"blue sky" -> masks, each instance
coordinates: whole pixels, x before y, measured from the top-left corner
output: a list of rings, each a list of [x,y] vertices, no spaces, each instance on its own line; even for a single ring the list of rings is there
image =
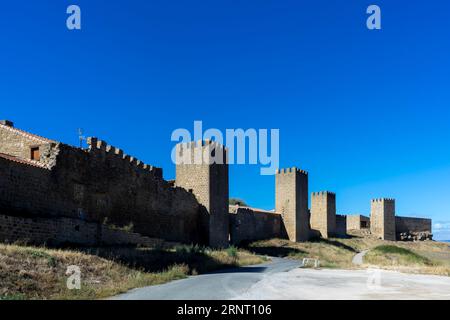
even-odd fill
[[[211,1],[115,0],[27,1],[2,3],[0,13],[0,62],[0,118],[12,119],[18,127],[71,144],[77,144],[77,128],[82,127],[88,135],[97,136],[151,164],[163,167],[167,178],[174,178],[174,167],[170,160],[172,130],[179,128],[192,129],[194,120],[202,120],[205,128],[280,128],[281,167],[298,166],[310,172],[310,191],[330,190],[336,192],[338,213],[369,213],[370,198],[392,197],[397,199],[397,214],[433,217],[437,238],[450,238],[450,58],[450,3],[446,1],[283,0]],[[230,170],[230,194],[242,198],[251,205],[271,209],[274,205],[274,177],[259,175],[259,166],[233,166]],[[66,7],[77,3],[82,9],[82,31],[70,31],[65,27]],[[378,4],[382,11],[382,31],[369,31],[365,26],[367,6]]]

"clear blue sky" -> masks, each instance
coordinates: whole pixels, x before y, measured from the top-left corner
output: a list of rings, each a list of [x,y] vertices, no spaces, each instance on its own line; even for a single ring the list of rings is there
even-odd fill
[[[310,172],[310,191],[330,190],[336,192],[338,213],[369,213],[370,198],[393,197],[397,199],[397,214],[429,217],[434,218],[436,235],[450,239],[450,36],[450,1],[320,0],[248,0],[244,1],[224,0],[144,0],[29,0],[2,2],[0,9],[0,93],[1,117],[13,120],[18,127],[71,144],[77,144],[77,128],[84,128],[86,134],[100,137],[148,163],[163,167],[167,178],[174,178],[174,167],[170,161],[171,133],[176,128],[192,128],[194,120],[202,120],[206,128],[280,128],[281,167],[298,166]],[[274,207],[274,177],[260,176],[258,166],[233,166],[230,170],[230,196],[241,197],[252,205],[269,209]],[[82,31],[68,31],[65,25],[66,7],[77,3],[82,9]],[[365,27],[366,7],[377,3],[382,9],[382,31],[370,31]]]

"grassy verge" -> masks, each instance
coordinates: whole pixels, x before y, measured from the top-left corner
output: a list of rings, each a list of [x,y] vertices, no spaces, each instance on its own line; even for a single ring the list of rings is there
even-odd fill
[[[366,255],[365,259],[366,263],[380,265],[404,265],[408,266],[413,265],[432,265],[432,263],[429,259],[418,254],[408,249],[392,245],[381,245],[374,248]]]
[[[233,248],[225,250],[214,250],[193,246],[181,246],[169,249],[129,248],[102,248],[86,249],[82,251],[66,250],[60,250],[14,245],[6,245],[0,244],[0,299],[93,299],[104,298],[128,291],[133,288],[159,284],[193,275],[218,269],[261,263],[264,259],[246,251]],[[81,273],[81,290],[67,290],[67,268],[72,265],[79,266]]]
[[[377,266],[381,268],[405,272],[429,274],[444,275],[450,276],[450,248],[448,244],[444,243],[429,241],[421,242],[394,242],[384,241],[368,237],[354,237],[346,239],[324,239],[310,242],[300,243],[296,243],[281,239],[275,239],[251,243],[245,248],[255,253],[294,259],[312,258],[319,259],[321,267],[328,268],[339,268],[348,269],[361,268],[352,264],[352,259],[356,253],[369,249],[369,253],[364,258],[365,267],[370,266]]]
[[[450,266],[446,263],[450,257],[450,252],[445,253],[445,251],[440,253],[447,256],[446,260],[441,260],[436,256],[434,257],[428,254],[428,257],[422,254],[421,255],[420,245],[415,246],[411,244],[406,245],[401,243],[398,245],[382,245],[371,249],[365,257],[365,265],[374,265],[386,269],[412,273],[430,274],[450,276]],[[428,247],[432,247],[429,243]],[[439,248],[439,244],[435,245]]]
[[[279,257],[286,257],[300,260],[304,258],[309,258],[320,259],[320,267],[331,268],[352,268],[352,258],[358,251],[353,247],[334,239],[327,240],[323,239],[309,242],[297,243],[282,239],[272,239],[270,240],[260,241],[252,243],[245,248],[248,250],[258,254],[262,254]]]

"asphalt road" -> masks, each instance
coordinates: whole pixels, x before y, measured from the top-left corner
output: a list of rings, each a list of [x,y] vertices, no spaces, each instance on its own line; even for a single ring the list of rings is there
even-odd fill
[[[376,269],[360,270],[343,270],[325,269],[321,270],[307,269],[295,269],[283,274],[275,274],[262,280],[253,286],[243,294],[235,297],[235,299],[256,300],[263,299],[274,300],[283,299],[287,300],[291,299],[312,300],[322,299],[329,300],[444,300],[450,300],[450,277],[426,275],[409,274]]]
[[[203,300],[242,299],[248,300],[269,299],[300,299],[304,300],[327,299],[336,300],[347,299],[351,300],[358,299],[390,299],[394,300],[407,299],[443,299],[450,300],[450,277],[407,274],[381,270],[345,270],[325,269],[321,270],[298,268],[302,262],[285,259],[274,258],[271,263],[227,270],[188,278],[161,285],[132,290],[127,293],[113,298],[113,299],[148,300],[190,300],[194,299]]]
[[[203,275],[195,276],[161,285],[135,289],[127,293],[115,297],[112,299],[127,300],[219,300],[232,299],[243,294],[258,282],[271,275],[283,273],[298,267],[301,265],[301,261],[277,258],[272,258],[272,262],[259,265],[256,265],[234,269],[223,270]]]

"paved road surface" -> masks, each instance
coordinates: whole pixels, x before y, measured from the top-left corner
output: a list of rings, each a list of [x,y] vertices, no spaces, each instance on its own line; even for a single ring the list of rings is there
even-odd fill
[[[127,293],[113,298],[113,299],[150,300],[160,299],[165,300],[188,300],[193,299],[206,300],[214,300],[231,299],[244,293],[255,284],[271,274],[283,273],[298,267],[301,265],[301,261],[277,258],[272,258],[272,262],[270,263],[220,271],[213,273],[196,276],[185,279],[174,281],[166,284],[137,289],[131,291]]]
[[[279,273],[266,278],[256,284],[244,293],[234,298],[239,299],[296,299],[313,300],[320,299],[343,300],[365,300],[378,299],[382,300],[423,299],[441,299],[450,300],[450,277],[406,274],[391,271],[377,270],[340,270],[326,269],[322,270],[304,269],[296,269],[283,274]]]
[[[188,300],[192,299],[207,300],[230,299],[329,299],[337,300],[344,299],[450,299],[450,277],[404,274],[390,271],[346,270],[325,269],[321,270],[298,268],[301,262],[285,259],[273,258],[273,262],[266,264],[246,267],[197,276],[161,285],[137,289],[116,297],[114,299],[148,300],[161,299],[173,299]]]
[[[362,265],[363,263],[363,259],[365,255],[366,255],[369,250],[365,250],[361,252],[360,252],[353,257],[352,262],[353,264],[358,265]]]

